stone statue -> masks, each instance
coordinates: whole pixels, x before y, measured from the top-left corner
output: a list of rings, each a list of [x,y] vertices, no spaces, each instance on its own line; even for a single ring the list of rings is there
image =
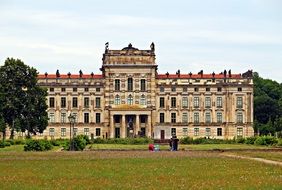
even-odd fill
[[[59,78],[60,76],[59,70],[57,70],[56,73],[56,77]]]
[[[83,73],[81,69],[79,72],[80,79],[83,75]]]
[[[106,42],[105,45],[105,52],[108,52],[109,48],[109,42]]]
[[[155,46],[153,41],[150,46],[152,52],[156,51],[155,50]]]

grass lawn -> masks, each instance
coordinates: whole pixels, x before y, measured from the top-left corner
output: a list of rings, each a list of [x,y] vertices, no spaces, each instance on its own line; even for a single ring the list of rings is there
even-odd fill
[[[261,158],[269,160],[277,161],[282,162],[282,154],[281,150],[280,152],[275,151],[271,152],[265,151],[239,151],[241,152],[236,152],[235,154],[243,156],[246,156],[256,158]]]
[[[200,151],[196,152],[183,151],[175,152],[121,151],[98,151],[76,152],[9,152],[0,152],[0,171],[1,189],[282,189],[282,168],[254,161],[237,159],[222,157],[222,153],[214,152],[204,152]]]

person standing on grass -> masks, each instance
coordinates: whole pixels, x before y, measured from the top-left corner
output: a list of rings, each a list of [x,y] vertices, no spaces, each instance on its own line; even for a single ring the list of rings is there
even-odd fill
[[[173,138],[171,138],[169,142],[170,150],[171,151],[173,151]]]
[[[178,144],[179,140],[176,135],[175,137],[174,135],[173,142],[173,148],[174,146],[173,150],[176,151],[178,150]]]

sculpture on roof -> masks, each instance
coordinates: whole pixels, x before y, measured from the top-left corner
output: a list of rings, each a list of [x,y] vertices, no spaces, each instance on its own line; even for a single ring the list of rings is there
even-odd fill
[[[81,69],[79,72],[80,79],[83,75],[83,73]]]
[[[105,45],[105,52],[108,52],[109,48],[109,42],[106,42]]]
[[[60,76],[59,70],[57,69],[56,73],[56,77],[59,78]]]
[[[155,46],[153,41],[150,46],[152,52],[156,51],[155,50]]]

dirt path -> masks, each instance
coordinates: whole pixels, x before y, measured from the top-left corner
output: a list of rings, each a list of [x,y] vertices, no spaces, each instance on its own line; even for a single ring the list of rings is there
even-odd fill
[[[265,159],[261,158],[250,157],[246,156],[241,156],[228,153],[223,153],[224,156],[229,157],[243,159],[253,160],[261,162],[268,164],[270,164],[282,166],[282,162],[270,160]]]

